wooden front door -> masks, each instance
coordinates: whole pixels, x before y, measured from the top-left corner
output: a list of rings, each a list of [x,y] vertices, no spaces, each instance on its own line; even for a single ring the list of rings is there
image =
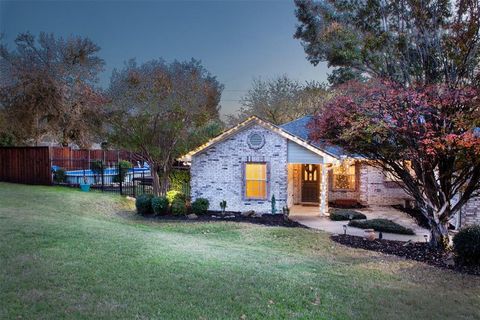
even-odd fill
[[[302,197],[302,202],[308,202],[319,203],[319,177],[320,173],[318,165],[310,164],[303,164],[302,167],[302,187],[301,191]]]

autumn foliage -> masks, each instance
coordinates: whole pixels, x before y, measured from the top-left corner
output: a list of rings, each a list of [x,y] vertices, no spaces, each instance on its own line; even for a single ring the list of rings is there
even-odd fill
[[[399,179],[407,192],[414,197],[423,213],[429,219],[436,244],[444,242],[448,226],[448,220],[472,197],[478,194],[480,186],[480,120],[480,104],[479,89],[474,87],[450,88],[442,84],[402,86],[393,82],[373,80],[367,83],[350,82],[339,89],[341,93],[326,105],[322,113],[315,117],[310,126],[312,140],[319,140],[344,147],[349,153],[360,154]]]

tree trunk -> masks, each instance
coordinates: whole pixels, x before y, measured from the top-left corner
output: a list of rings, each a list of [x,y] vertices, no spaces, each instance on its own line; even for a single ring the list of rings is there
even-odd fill
[[[152,164],[150,164],[150,168],[152,178],[153,194],[156,196],[160,196],[160,181],[159,177],[158,172],[156,169],[156,165]]]
[[[430,226],[431,224],[431,230],[430,245],[434,248],[441,250],[445,250],[448,249],[449,245],[448,224],[449,223],[431,221]]]

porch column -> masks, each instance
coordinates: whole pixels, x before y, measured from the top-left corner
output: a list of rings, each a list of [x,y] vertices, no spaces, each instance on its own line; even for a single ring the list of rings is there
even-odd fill
[[[322,174],[321,174],[320,195],[320,200],[319,204],[320,214],[323,215],[329,215],[328,210],[328,169],[326,164],[321,164]]]

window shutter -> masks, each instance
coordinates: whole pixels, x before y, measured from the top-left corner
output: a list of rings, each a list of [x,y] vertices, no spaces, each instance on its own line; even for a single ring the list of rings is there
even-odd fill
[[[270,168],[270,163],[268,162],[266,162],[266,176],[267,192],[266,196],[267,200],[269,200],[271,199],[270,190],[270,179],[271,175]],[[278,195],[277,196],[278,198]]]
[[[246,162],[242,162],[241,169],[242,178],[241,179],[241,187],[242,197],[241,195],[242,200],[246,200],[246,178],[245,174],[246,170]]]

